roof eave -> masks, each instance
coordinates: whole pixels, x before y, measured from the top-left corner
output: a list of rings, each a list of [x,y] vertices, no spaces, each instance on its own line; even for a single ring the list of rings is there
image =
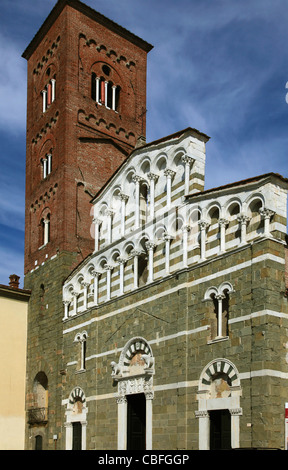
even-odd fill
[[[28,60],[41,42],[63,10],[67,5],[83,13],[83,14],[121,36],[148,53],[153,47],[153,46],[108,18],[78,0],[58,0],[56,4],[36,34],[23,53],[22,57]]]
[[[202,197],[216,192],[223,191],[231,190],[234,188],[245,187],[249,185],[254,185],[262,181],[263,184],[272,179],[275,178],[281,181],[285,185],[288,190],[288,179],[277,173],[269,172],[271,173],[264,174],[239,181],[231,183],[221,186],[197,192],[198,193],[188,194],[185,196],[186,200],[193,198]]]

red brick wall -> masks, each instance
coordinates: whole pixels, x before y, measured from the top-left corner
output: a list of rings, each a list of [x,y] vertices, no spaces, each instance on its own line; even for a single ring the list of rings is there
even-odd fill
[[[91,215],[90,196],[94,195],[117,169],[134,147],[138,136],[145,135],[146,121],[146,51],[72,7],[66,5],[28,60],[27,123],[26,192],[26,218],[25,273],[34,268],[36,259],[38,265],[55,254],[58,249],[79,252],[78,262],[93,250],[94,242],[90,235]],[[96,104],[91,97],[91,73],[101,69],[104,64],[109,66],[121,87],[120,104],[118,113]],[[43,114],[41,91],[49,78],[47,74],[49,68],[51,75],[56,76],[56,98],[47,111]],[[43,210],[49,210],[51,214],[51,241],[43,248],[39,250],[39,224]],[[44,181],[41,170],[41,158],[52,149],[52,172]]]

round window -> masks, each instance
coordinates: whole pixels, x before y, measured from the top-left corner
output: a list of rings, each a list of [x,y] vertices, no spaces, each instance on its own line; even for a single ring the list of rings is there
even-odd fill
[[[102,71],[103,71],[105,75],[109,76],[111,71],[110,67],[106,65],[103,65],[102,67]]]

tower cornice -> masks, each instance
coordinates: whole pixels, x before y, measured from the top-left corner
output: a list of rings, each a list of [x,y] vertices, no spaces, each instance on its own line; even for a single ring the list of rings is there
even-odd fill
[[[148,53],[153,47],[153,46],[129,31],[78,0],[58,0],[58,1],[40,28],[32,40],[23,53],[22,57],[28,60],[41,42],[63,10],[67,5],[82,13],[96,22],[104,26]]]

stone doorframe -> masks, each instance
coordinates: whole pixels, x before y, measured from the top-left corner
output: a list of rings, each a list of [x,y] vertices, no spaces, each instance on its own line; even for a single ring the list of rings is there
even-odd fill
[[[136,337],[128,341],[122,351],[118,364],[111,362],[112,370],[112,378],[118,382],[118,391],[116,397],[118,408],[118,450],[127,450],[127,395],[144,393],[146,400],[146,450],[152,450],[152,403],[154,395],[153,389],[154,361],[152,350],[147,341],[141,337]],[[142,364],[138,365],[132,365],[132,361],[137,353]]]
[[[242,414],[242,409],[240,406],[240,399],[242,392],[238,371],[233,363],[226,359],[220,358],[212,361],[204,368],[200,377],[197,395],[198,405],[198,411],[194,412],[199,421],[199,450],[210,450],[210,422],[209,411],[218,410],[229,410],[231,415],[231,448],[238,448],[240,445],[240,417]],[[225,375],[231,385],[224,391],[221,396],[214,396],[212,390],[212,385],[213,381],[219,374]]]

